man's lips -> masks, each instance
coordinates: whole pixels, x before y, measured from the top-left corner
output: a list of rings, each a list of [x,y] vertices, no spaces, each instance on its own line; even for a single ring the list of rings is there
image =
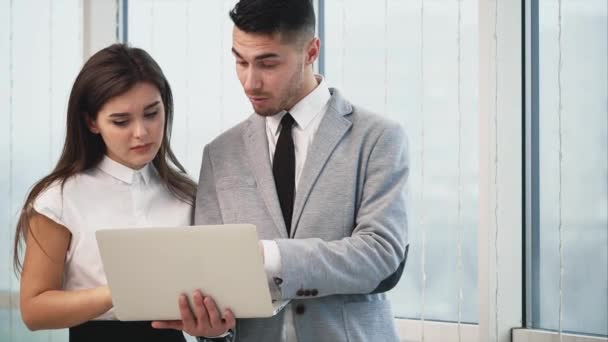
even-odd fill
[[[247,97],[251,100],[250,101],[258,103],[261,102],[265,101],[269,98],[268,97],[262,96],[249,96]]]

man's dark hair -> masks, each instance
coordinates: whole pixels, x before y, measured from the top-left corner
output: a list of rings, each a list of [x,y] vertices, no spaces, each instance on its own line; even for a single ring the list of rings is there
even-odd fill
[[[229,13],[231,19],[239,30],[249,33],[272,34],[277,33],[281,35],[281,39],[291,42],[302,38],[313,38],[315,31],[315,15],[313,6],[311,0],[240,0]]]

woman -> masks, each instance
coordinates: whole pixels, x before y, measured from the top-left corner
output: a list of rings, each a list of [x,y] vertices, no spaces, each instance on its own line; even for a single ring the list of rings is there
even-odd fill
[[[21,272],[20,305],[23,320],[30,330],[70,328],[70,341],[109,341],[129,339],[147,341],[185,341],[181,332],[153,329],[149,322],[119,322],[113,315],[111,298],[95,238],[96,229],[131,226],[183,226],[191,223],[196,185],[187,175],[170,148],[170,137],[173,109],[171,89],[158,64],[143,50],[116,44],[99,51],[86,62],[76,79],[71,92],[68,105],[66,138],[60,159],[52,172],[34,185],[25,202],[16,229],[14,261],[17,272]],[[23,239],[26,247],[23,265],[19,257],[19,248]]]

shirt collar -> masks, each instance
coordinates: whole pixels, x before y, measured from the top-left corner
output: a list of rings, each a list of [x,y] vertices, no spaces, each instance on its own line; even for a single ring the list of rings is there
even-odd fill
[[[148,184],[151,176],[151,168],[150,163],[146,164],[142,169],[136,170],[130,168],[120,163],[113,160],[106,155],[105,154],[102,160],[97,167],[102,171],[115,178],[123,182],[128,184],[132,184],[135,180],[138,174],[142,176],[144,184]]]
[[[322,110],[331,98],[331,94],[324,78],[320,75],[315,75],[318,83],[317,87],[310,93],[293,106],[289,111],[296,123],[301,129],[305,130],[308,125]],[[284,110],[273,116],[266,117],[267,124],[273,134],[276,135],[280,132],[279,128],[281,120],[287,112]]]

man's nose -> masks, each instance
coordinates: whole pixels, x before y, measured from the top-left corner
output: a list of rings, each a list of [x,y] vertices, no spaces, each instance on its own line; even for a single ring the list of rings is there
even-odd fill
[[[253,68],[249,68],[247,72],[246,78],[245,81],[245,91],[248,92],[258,90],[262,88],[262,81],[260,76],[258,72]]]

